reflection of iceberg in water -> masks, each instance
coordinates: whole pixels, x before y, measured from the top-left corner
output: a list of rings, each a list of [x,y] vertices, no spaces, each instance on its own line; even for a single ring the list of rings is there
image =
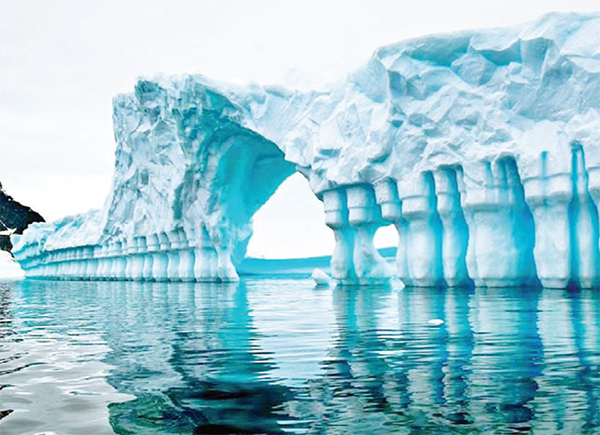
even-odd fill
[[[532,429],[536,416],[535,398],[539,389],[539,379],[543,373],[543,344],[538,331],[538,302],[541,292],[536,289],[520,290],[517,294],[513,288],[493,291],[478,291],[475,297],[478,314],[474,318],[474,327],[476,331],[476,346],[474,352],[472,386],[474,396],[483,399],[474,403],[476,412],[486,424],[492,425],[502,422],[515,431],[528,431]]]
[[[598,359],[599,308],[597,297],[583,301],[582,293],[573,294],[571,300],[565,300],[563,292],[504,289],[467,291],[463,290],[409,289],[396,293],[383,288],[337,288],[332,292],[337,332],[323,364],[325,374],[308,384],[306,401],[321,406],[302,406],[313,431],[331,433],[445,433],[451,428],[463,428],[470,433],[492,433],[539,430],[543,433],[572,433],[593,434],[599,429],[598,410],[600,386],[597,375]],[[427,322],[432,318],[444,320],[443,324],[434,327]],[[555,307],[552,299],[556,293],[563,306]],[[557,342],[552,344],[552,333]]]
[[[309,280],[254,279],[234,285],[143,283],[128,282],[81,283],[13,282],[10,293],[0,291],[0,315],[10,321],[0,323],[0,385],[12,385],[0,390],[0,406],[16,411],[0,421],[0,433],[20,433],[14,423],[37,425],[43,412],[25,419],[26,411],[46,406],[57,413],[50,425],[37,428],[66,434],[75,425],[88,424],[66,403],[95,403],[94,413],[105,416],[104,427],[75,433],[107,433],[109,420],[115,432],[124,434],[215,433],[321,433],[325,434],[514,433],[519,432],[594,435],[599,432],[600,377],[600,294],[596,291],[568,291],[505,289],[393,289],[382,287],[312,288]],[[13,402],[15,392],[36,400],[32,405]],[[46,369],[56,369],[47,384],[38,381]],[[13,365],[22,366],[35,363],[16,372],[6,373]],[[9,361],[2,355],[21,355]],[[69,393],[90,392],[88,396]]]
[[[137,395],[135,401],[111,405],[111,422],[117,431],[137,433],[280,433],[281,429],[274,410],[290,397],[289,389],[269,383],[268,372],[273,368],[268,358],[254,343],[256,336],[248,306],[245,284],[228,286],[183,284],[175,286],[166,284],[114,283],[114,305],[122,309],[122,313],[115,313],[115,318],[121,319],[108,334],[112,339],[115,351],[112,358],[119,366],[110,381],[121,391]]]
[[[43,282],[22,281],[10,283],[0,282],[0,412],[0,434],[83,434],[106,435],[113,434],[109,421],[108,404],[131,399],[128,395],[120,394],[106,381],[106,373],[112,368],[102,361],[110,349],[102,338],[101,324],[90,320],[99,309],[96,284],[63,285],[60,292],[53,291]]]
[[[600,427],[599,405],[600,399],[600,353],[597,348],[600,341],[600,302],[595,292],[571,292],[566,295],[562,292],[545,291],[540,304],[541,309],[539,327],[544,345],[544,357],[551,360],[562,359],[569,364],[545,370],[545,374],[540,383],[540,396],[548,398],[542,402],[544,409],[550,409],[554,418],[544,423],[548,432],[561,430],[565,433],[597,433]],[[565,385],[570,386],[574,393],[562,400],[553,400],[552,393],[565,391]],[[597,349],[594,353],[589,350]]]

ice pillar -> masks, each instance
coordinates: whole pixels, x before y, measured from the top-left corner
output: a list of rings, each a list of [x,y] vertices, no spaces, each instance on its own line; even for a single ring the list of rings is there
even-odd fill
[[[130,275],[130,279],[137,281],[141,280],[143,277],[144,260],[146,248],[146,242],[144,237],[135,237],[133,240],[133,245],[134,249],[130,253],[131,266]]]
[[[391,273],[387,264],[374,247],[373,240],[375,233],[383,222],[380,208],[376,201],[375,193],[372,187],[367,185],[349,186],[346,191],[348,214],[348,221],[356,231],[355,236],[353,254],[354,271],[359,284],[375,284],[389,280]]]
[[[194,263],[193,268],[195,280],[202,282],[208,282],[215,281],[217,277],[217,253],[213,247],[208,233],[205,227],[202,226],[194,232],[195,241],[194,254]]]
[[[399,187],[399,192],[402,202],[402,215],[407,221],[405,229],[406,235],[405,239],[407,252],[406,257],[407,268],[404,280],[405,284],[417,286],[434,286],[443,285],[442,248],[441,222],[437,211],[434,181],[432,173],[426,172],[421,174],[417,179],[402,183]]]
[[[154,253],[153,259],[152,274],[155,281],[166,281],[168,278],[168,269],[169,259],[166,251],[170,250],[170,243],[168,238],[165,232],[158,233],[158,243],[159,241],[158,252]]]
[[[401,211],[401,202],[399,198],[396,181],[392,179],[387,178],[377,182],[374,187],[377,201],[380,206],[382,218],[394,224],[397,230],[399,237],[399,242],[397,250],[396,259],[397,270],[398,276],[404,283],[408,285],[407,247],[407,234],[408,230],[406,221],[403,217]]]
[[[357,284],[357,279],[353,263],[355,236],[355,231],[350,225],[349,221],[346,192],[342,189],[337,189],[323,192],[323,199],[326,225],[333,229],[336,244],[334,250],[331,260],[331,270],[333,278],[339,283],[344,284]]]
[[[143,280],[148,281],[154,281],[153,270],[154,266],[154,262],[156,257],[161,254],[157,252],[160,247],[158,237],[156,234],[152,234],[146,237],[146,256],[142,273]]]
[[[443,275],[447,285],[452,287],[463,286],[470,284],[466,263],[466,255],[468,244],[468,229],[461,204],[462,174],[457,178],[457,168],[444,167],[434,172],[435,189],[437,200],[437,208],[442,224],[442,261]]]
[[[180,241],[179,262],[179,266],[178,275],[180,280],[188,282],[190,281],[194,281],[195,278],[194,273],[194,253],[187,235],[185,231],[182,229],[178,232],[180,232]]]
[[[573,195],[569,210],[571,238],[571,266],[572,284],[584,288],[598,288],[600,270],[598,243],[599,239],[598,230],[598,212],[588,189],[589,177],[585,165],[585,159],[582,145],[575,143],[572,149],[572,177]]]
[[[535,265],[533,260],[534,232],[534,220],[524,199],[523,187],[517,169],[516,162],[511,157],[504,157],[493,163],[485,162],[479,165],[472,165],[471,179],[480,180],[478,184],[473,182],[465,190],[465,197],[462,203],[469,230],[469,245],[467,251],[467,266],[469,275],[477,286],[497,287],[529,285],[535,283]],[[474,167],[479,167],[480,172],[475,171]]]

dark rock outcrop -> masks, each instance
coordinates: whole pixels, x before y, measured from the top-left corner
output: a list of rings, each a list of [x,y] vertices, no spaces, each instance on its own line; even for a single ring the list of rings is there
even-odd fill
[[[29,224],[36,222],[44,222],[45,220],[41,215],[30,208],[16,201],[4,191],[0,182],[0,231],[5,231],[10,229],[14,229],[16,234],[22,234]],[[10,240],[10,236],[6,235],[0,235],[0,250],[10,251],[12,247]]]

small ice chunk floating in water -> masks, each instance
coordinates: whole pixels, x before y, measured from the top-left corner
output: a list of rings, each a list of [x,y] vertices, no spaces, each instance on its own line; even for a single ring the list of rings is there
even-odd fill
[[[430,326],[440,326],[445,323],[442,319],[431,319],[426,323]]]
[[[330,285],[331,281],[331,279],[329,275],[320,269],[316,268],[313,272],[311,276],[317,287],[325,287]]]
[[[140,79],[132,93],[114,98],[114,129],[117,146],[113,187],[104,209],[50,223],[33,225],[16,243],[15,254],[28,277],[105,280],[237,281],[236,267],[252,233],[251,217],[285,178],[297,170],[307,177],[315,194],[324,204],[326,224],[334,231],[336,243],[331,262],[332,278],[336,284],[375,284],[387,282],[394,272],[373,247],[373,237],[379,226],[394,224],[400,236],[396,265],[398,277],[409,286],[495,286],[598,287],[600,276],[598,208],[600,191],[600,60],[595,54],[600,48],[600,14],[552,14],[522,26],[431,36],[381,47],[363,67],[327,90],[302,92],[277,86],[231,86],[196,75]]]

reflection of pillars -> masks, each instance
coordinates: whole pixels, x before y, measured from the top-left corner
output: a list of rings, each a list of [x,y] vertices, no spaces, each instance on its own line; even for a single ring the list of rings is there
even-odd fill
[[[568,302],[564,298],[564,293],[554,290],[543,289],[541,295],[538,306],[539,312],[537,326],[543,345],[543,356],[546,369],[544,374],[539,381],[539,394],[536,400],[538,409],[545,408],[549,410],[544,414],[550,418],[536,419],[536,427],[542,433],[558,433],[560,428],[564,428],[566,432],[577,433],[569,429],[572,425],[565,424],[567,409],[581,409],[582,403],[576,395],[565,394],[569,391],[558,393],[563,385],[572,383],[563,374],[562,370],[557,371],[551,368],[553,361],[562,361],[564,355],[572,355],[576,353],[572,342],[572,334]],[[566,370],[572,376],[577,376],[570,370]],[[575,420],[573,414],[569,420]]]
[[[353,261],[355,273],[360,284],[374,284],[387,281],[391,275],[391,273],[385,261],[376,250],[373,243],[373,238],[376,231],[382,222],[381,211],[376,201],[373,189],[369,186],[351,186],[346,189],[348,213],[348,221],[355,228],[356,232],[353,254]]]
[[[396,181],[391,179],[383,179],[375,184],[374,188],[377,201],[381,208],[382,218],[394,224],[397,230],[399,237],[399,242],[396,257],[397,273],[399,277],[407,286],[409,278],[407,268],[407,233],[408,229],[406,220],[402,217],[401,210],[401,203],[398,194]]]
[[[390,372],[390,368],[385,358],[381,356],[382,351],[387,349],[377,333],[379,328],[377,314],[382,308],[384,298],[388,296],[390,292],[389,288],[383,287],[342,287],[335,288],[333,299],[336,321],[338,329],[338,337],[328,359],[325,363],[325,382],[333,384],[330,388],[332,392],[340,394],[333,399],[342,400],[348,397],[358,396],[365,399],[364,408],[373,411],[386,409],[388,402],[387,392],[384,386],[385,374]],[[352,402],[346,402],[347,413],[352,414]],[[348,416],[355,419],[355,415]],[[360,408],[358,412],[364,411]]]
[[[538,330],[538,302],[541,290],[534,288],[524,288],[519,291],[518,297],[514,297],[514,289],[476,289],[473,305],[477,306],[474,328],[483,339],[477,341],[473,357],[472,392],[473,397],[486,397],[486,402],[471,402],[481,420],[485,420],[488,412],[493,411],[494,424],[519,424],[519,429],[523,431],[530,430],[535,415],[532,405],[539,387],[538,382],[542,375],[543,346]]]
[[[355,236],[355,232],[350,226],[348,219],[348,213],[346,192],[342,189],[323,192],[323,197],[326,225],[333,230],[336,243],[331,260],[331,270],[333,278],[338,282],[342,284],[355,284],[357,280],[354,268],[353,259]]]
[[[518,340],[515,344],[515,351],[507,352],[505,364],[509,379],[504,379],[504,391],[508,393],[500,405],[500,409],[506,417],[509,422],[529,423],[534,417],[534,412],[530,404],[535,398],[538,387],[537,378],[542,375],[543,345],[537,329],[538,317],[538,302],[540,291],[536,289],[525,289],[519,301],[522,305],[517,308],[516,315],[522,318],[518,321],[519,327],[515,334]]]
[[[402,200],[402,216],[407,220],[407,261],[408,277],[406,284],[417,286],[436,286],[444,284],[442,261],[442,240],[441,221],[437,211],[434,180],[431,172],[421,173],[419,178],[409,183],[402,183],[399,187],[399,193]]]
[[[167,272],[167,276],[170,281],[179,281],[179,249],[181,245],[181,234],[177,229],[168,233],[168,237],[170,244],[170,250],[167,251],[168,263]]]
[[[181,248],[179,252],[179,258],[180,256],[178,275],[181,281],[194,281],[194,254],[191,247],[187,236],[183,229],[180,229]]]
[[[598,343],[600,343],[600,323],[599,296],[597,290],[593,294],[574,291],[569,293],[570,299],[570,314],[577,361],[577,371],[573,385],[577,385],[577,389],[584,390],[585,404],[580,404],[586,408],[584,415],[584,421],[581,429],[586,428],[600,430],[600,391],[598,383]],[[584,433],[583,429],[580,433]]]
[[[447,373],[444,378],[446,389],[445,397],[448,403],[446,408],[455,410],[446,417],[455,424],[472,423],[474,419],[470,412],[472,397],[470,393],[472,359],[475,346],[475,337],[470,321],[471,311],[470,307],[472,294],[470,290],[456,289],[448,289],[446,296],[446,326],[448,334],[452,339],[447,341]]]
[[[178,385],[172,386],[164,393],[179,407],[176,411],[182,415],[197,416],[193,421],[195,427],[181,427],[178,432],[187,433],[282,433],[279,421],[281,416],[275,412],[292,396],[287,388],[269,383],[267,376],[273,367],[271,361],[265,358],[266,353],[257,349],[255,330],[248,305],[247,290],[244,283],[223,285],[201,284],[190,286],[196,293],[195,303],[199,305],[192,310],[187,325],[177,317],[176,337],[168,342],[174,347],[169,363],[182,378]],[[173,319],[189,306],[189,302],[182,306],[172,303]],[[218,404],[226,404],[226,411],[215,403],[219,399]]]
[[[206,228],[203,225],[195,231],[194,267],[194,276],[197,281],[202,282],[214,281],[217,276],[217,254],[212,245]]]
[[[434,361],[431,365],[430,382],[431,398],[433,403],[437,406],[442,407],[447,407],[447,402],[445,390],[450,380],[445,378],[444,369],[448,364],[448,350],[449,334],[447,330],[446,303],[447,290],[436,288],[425,290],[433,296],[429,297],[431,301],[429,317],[433,319],[440,319],[445,322],[438,327],[430,329],[433,357]]]
[[[452,287],[468,285],[470,281],[468,276],[466,264],[466,255],[468,243],[468,230],[461,204],[461,196],[456,169],[447,167],[438,169],[434,174],[435,186],[437,201],[437,209],[441,219],[443,229],[442,234],[442,262],[444,279],[448,285]]]
[[[409,401],[418,406],[431,409],[430,413],[442,413],[447,404],[447,398],[445,389],[449,382],[445,376],[444,369],[448,364],[448,347],[449,337],[446,323],[433,327],[428,325],[428,321],[432,319],[440,319],[446,321],[446,294],[451,291],[437,287],[432,287],[425,289],[406,289],[399,294],[400,316],[402,320],[403,340],[405,345],[403,354],[402,369],[408,387],[403,392]]]
[[[170,243],[165,231],[158,234],[159,247],[159,251],[154,255],[153,262],[153,266],[152,273],[155,281],[166,281],[168,278],[168,256],[166,251],[170,250]]]
[[[575,144],[572,150],[572,183],[573,189],[572,201],[569,207],[569,216],[571,224],[571,274],[573,282],[581,288],[593,288],[598,286],[600,265],[599,261],[598,242],[599,238],[598,231],[598,212],[588,191],[588,174],[586,170],[582,145]]]

